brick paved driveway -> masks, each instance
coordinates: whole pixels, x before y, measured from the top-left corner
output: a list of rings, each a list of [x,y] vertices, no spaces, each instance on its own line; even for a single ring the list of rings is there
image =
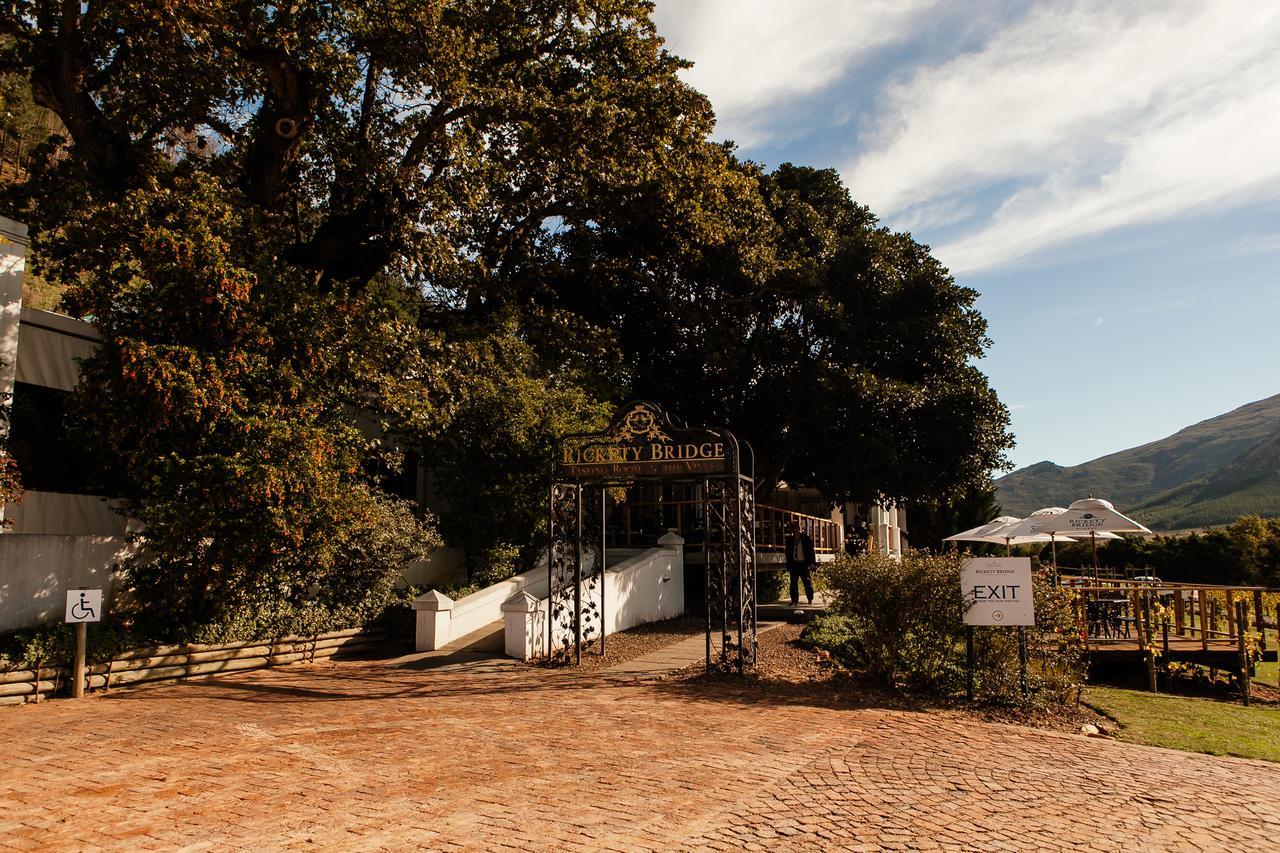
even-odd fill
[[[1280,766],[1179,753],[967,720],[957,716],[764,700],[751,689],[630,682],[487,665],[458,670],[352,662],[291,668],[19,708],[0,708],[0,847],[55,849],[501,848],[926,849],[1274,849],[1280,834]]]

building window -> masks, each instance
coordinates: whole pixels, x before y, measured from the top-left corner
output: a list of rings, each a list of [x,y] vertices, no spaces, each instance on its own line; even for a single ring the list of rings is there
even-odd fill
[[[91,476],[82,453],[67,434],[66,413],[71,392],[20,382],[16,382],[12,396],[8,448],[18,466],[24,490],[78,494],[105,494],[102,488],[94,488],[95,478]]]

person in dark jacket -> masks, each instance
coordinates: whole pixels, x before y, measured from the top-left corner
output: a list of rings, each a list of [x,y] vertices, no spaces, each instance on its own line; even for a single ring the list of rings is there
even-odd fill
[[[799,581],[803,582],[808,603],[813,604],[814,590],[810,572],[812,567],[816,565],[816,557],[812,538],[802,530],[797,519],[791,519],[784,545],[787,569],[790,575],[790,603],[793,607],[798,605]]]

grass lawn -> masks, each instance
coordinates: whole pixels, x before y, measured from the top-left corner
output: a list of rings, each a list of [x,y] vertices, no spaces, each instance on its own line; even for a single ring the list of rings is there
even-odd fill
[[[1277,687],[1278,683],[1277,679],[1280,678],[1280,665],[1276,662],[1258,663],[1253,681],[1265,684],[1272,687]]]
[[[1200,698],[1188,698],[1108,687],[1093,687],[1086,690],[1085,698],[1088,703],[1117,721],[1120,726],[1118,737],[1124,741],[1211,754],[1280,761],[1280,708],[1255,706],[1246,708],[1239,704]]]

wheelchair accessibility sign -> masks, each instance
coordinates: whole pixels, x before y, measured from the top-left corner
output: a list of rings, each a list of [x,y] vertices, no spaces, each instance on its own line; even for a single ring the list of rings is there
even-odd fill
[[[96,622],[101,620],[102,604],[102,589],[79,589],[67,591],[65,622],[70,623]]]

